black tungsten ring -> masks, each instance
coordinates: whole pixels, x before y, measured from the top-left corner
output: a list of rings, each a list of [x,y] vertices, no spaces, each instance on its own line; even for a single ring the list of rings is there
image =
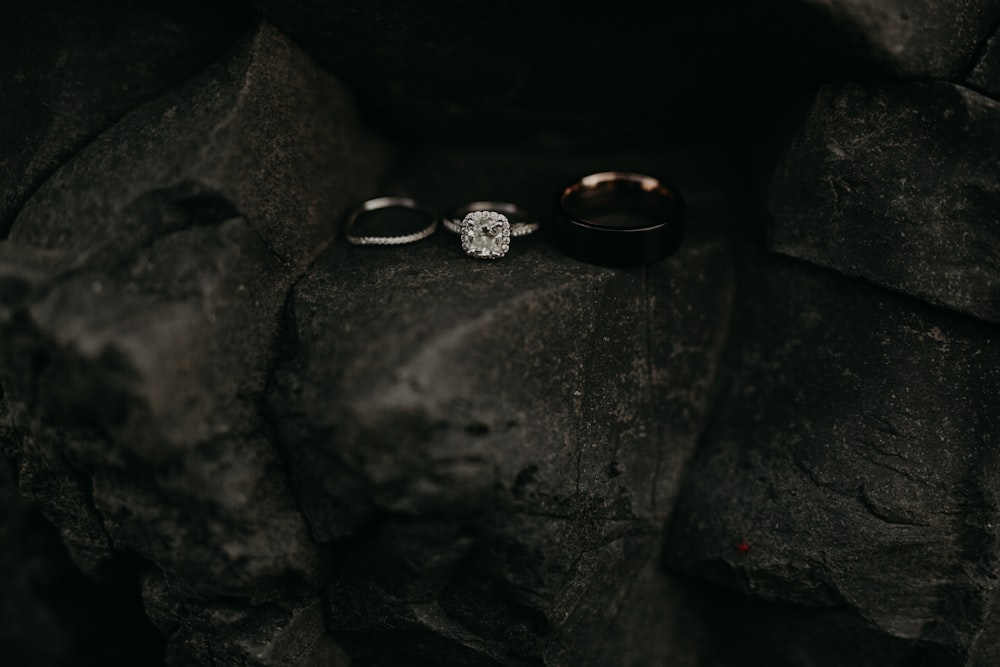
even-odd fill
[[[553,231],[555,242],[566,254],[589,263],[610,266],[620,266],[650,263],[669,255],[680,245],[683,232],[684,199],[675,188],[654,177],[631,172],[607,171],[587,175],[565,186],[559,193]]]

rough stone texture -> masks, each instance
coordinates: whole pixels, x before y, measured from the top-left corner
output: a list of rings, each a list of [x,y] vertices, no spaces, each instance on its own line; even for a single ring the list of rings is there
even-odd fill
[[[5,237],[12,221],[31,193],[60,165],[131,109],[178,84],[210,64],[244,32],[250,15],[244,3],[233,1],[207,4],[186,0],[178,2],[101,1],[83,3],[67,0],[24,3],[15,11],[6,11],[0,26],[0,167],[0,238]]]
[[[270,427],[259,409],[287,291],[315,255],[334,237],[346,210],[385,167],[386,149],[366,133],[347,91],[269,25],[262,24],[225,60],[197,80],[127,116],[51,177],[22,210],[0,252],[0,380],[10,409],[4,420],[7,444],[18,455],[21,490],[59,527],[76,561],[96,576],[117,553],[134,552],[160,570],[179,606],[201,598],[260,599],[271,589],[311,591],[317,600],[318,554],[287,485],[283,462],[270,441]]]
[[[887,664],[877,657],[887,651],[899,660],[910,653],[948,665],[979,664],[968,657],[988,649],[998,621],[988,614],[997,597],[1000,525],[998,415],[1000,411],[1000,349],[995,328],[858,281],[776,257],[746,271],[738,301],[745,305],[732,324],[740,334],[723,367],[724,385],[702,445],[687,472],[667,539],[666,560],[670,567],[711,579],[751,596],[794,605],[812,630],[804,642],[800,630],[773,627],[769,634],[800,655],[791,665],[838,665],[849,641],[872,647],[871,657],[850,664]],[[839,634],[853,615],[855,631]],[[743,539],[750,548],[743,554],[736,546]],[[841,645],[830,655],[822,646]]]
[[[803,5],[814,10],[823,22],[841,28],[843,39],[838,51],[883,74],[901,78],[930,78],[958,80],[967,72],[981,44],[996,27],[1000,16],[1000,3],[995,0],[957,0],[946,2],[935,0],[800,0]]]
[[[888,85],[869,87],[851,84],[827,86],[818,91],[772,179],[768,203],[772,219],[769,246],[782,253],[842,271],[996,323],[1000,323],[1000,160],[996,159],[1000,138],[1000,103],[967,89],[945,83]]]
[[[967,83],[981,92],[996,99],[1000,99],[1000,26],[983,46],[979,57],[967,79]]]
[[[501,664],[579,665],[595,645],[612,653],[642,632],[616,623],[638,577],[659,550],[659,527],[670,509],[683,463],[696,440],[729,307],[729,257],[723,244],[694,245],[647,270],[615,271],[580,264],[555,252],[542,236],[520,237],[503,260],[491,262],[465,257],[456,236],[439,234],[422,243],[391,249],[335,246],[297,286],[289,305],[291,324],[270,401],[299,503],[317,540],[330,546],[335,563],[329,594],[331,628],[350,653],[384,664],[492,665]],[[625,651],[633,665],[648,664],[662,630],[653,614],[645,618],[646,640]],[[668,597],[655,605],[661,616],[669,611]]]
[[[337,80],[319,68],[266,22],[253,38],[199,80],[145,106],[87,147],[84,158],[73,159],[33,198],[15,222],[10,238],[13,243],[91,256],[99,250],[122,255],[145,240],[148,222],[142,217],[143,208],[163,208],[164,202],[181,201],[161,225],[167,230],[183,226],[183,215],[204,223],[240,214],[250,219],[253,230],[284,265],[302,268],[336,232],[344,211],[384,168],[386,148],[373,140],[355,111],[352,97]],[[111,173],[94,173],[97,165],[111,167]],[[77,219],[76,211],[89,217],[85,225]]]
[[[297,597],[290,591],[269,601],[224,600],[212,601],[178,599],[160,574],[148,574],[143,581],[143,596],[148,614],[164,635],[171,638],[164,664],[171,665],[221,664],[245,666],[281,667],[287,665],[301,665],[313,667],[348,667],[350,660],[330,637],[325,626],[322,601],[317,596]]]

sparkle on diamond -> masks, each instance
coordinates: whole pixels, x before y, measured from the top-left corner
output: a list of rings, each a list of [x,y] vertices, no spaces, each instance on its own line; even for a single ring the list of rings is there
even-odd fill
[[[510,236],[510,225],[508,219],[502,214],[492,211],[475,211],[466,215],[461,224],[461,232],[462,246],[466,253],[479,258],[494,259],[504,256],[509,248]]]

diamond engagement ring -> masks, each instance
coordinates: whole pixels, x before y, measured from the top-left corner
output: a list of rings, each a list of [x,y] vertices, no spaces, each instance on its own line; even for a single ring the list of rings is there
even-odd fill
[[[457,208],[450,216],[443,219],[443,224],[446,229],[460,235],[463,250],[470,256],[483,259],[498,259],[508,252],[511,238],[527,235],[539,229],[539,223],[527,221],[528,213],[520,207],[508,202],[486,201],[476,201]]]
[[[367,200],[354,209],[349,216],[346,224],[345,235],[348,242],[357,245],[400,245],[414,242],[430,236],[436,229],[438,224],[438,216],[436,212],[408,197],[388,196]],[[369,233],[359,235],[358,230],[363,226]]]

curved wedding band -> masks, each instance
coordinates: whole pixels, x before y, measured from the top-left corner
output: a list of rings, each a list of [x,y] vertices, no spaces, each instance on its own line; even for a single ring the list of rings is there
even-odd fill
[[[469,203],[454,210],[450,216],[443,219],[443,224],[446,229],[460,235],[463,250],[470,256],[485,259],[496,259],[504,256],[509,249],[510,238],[527,235],[539,229],[539,223],[527,221],[530,216],[525,210],[513,203],[493,201],[478,201]]]
[[[575,181],[561,190],[558,199],[558,212],[553,226],[554,240],[568,255],[589,263],[611,266],[643,264],[658,260],[676,250],[680,243],[683,231],[683,199],[677,190],[656,178],[632,172],[609,171],[591,174]]]
[[[354,209],[350,214],[346,223],[345,234],[347,241],[356,245],[400,245],[415,242],[430,236],[436,229],[438,224],[438,216],[436,212],[413,199],[406,197],[388,196],[367,200]],[[375,211],[382,211],[388,209],[397,209],[395,213],[397,218],[412,218],[408,220],[403,220],[408,228],[413,226],[413,218],[420,218],[419,224],[425,225],[410,233],[393,235],[356,234],[356,230],[364,225],[367,219],[371,218]]]

